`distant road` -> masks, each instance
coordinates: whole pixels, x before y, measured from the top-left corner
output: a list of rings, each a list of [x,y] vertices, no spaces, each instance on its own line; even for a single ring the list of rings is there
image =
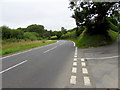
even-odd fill
[[[117,43],[111,45],[98,48],[86,49],[78,49],[72,41],[67,41],[61,40],[56,43],[51,44],[44,46],[28,50],[17,54],[17,53],[10,56],[4,57],[3,56],[2,63],[2,70],[0,74],[2,74],[2,82],[3,88],[87,88],[101,88],[99,87],[104,88],[112,87],[114,88],[118,87],[118,70],[118,52]]]

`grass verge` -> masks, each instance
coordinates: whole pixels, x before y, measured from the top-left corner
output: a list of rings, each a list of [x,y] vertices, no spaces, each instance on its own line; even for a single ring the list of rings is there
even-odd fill
[[[83,31],[83,33],[79,36],[77,41],[75,41],[77,46],[80,48],[86,48],[93,47],[97,47],[107,45],[113,43],[115,40],[116,42],[117,36],[118,38],[118,33],[111,30],[108,31],[108,36],[107,37],[104,35],[99,34],[95,35],[90,35],[85,32],[87,31]]]
[[[17,52],[20,51],[26,50],[32,48],[43,46],[49,44],[54,43],[57,41],[47,40],[42,40],[38,41],[29,41],[15,42],[3,43],[2,46],[2,51],[0,51],[0,55],[4,55]]]

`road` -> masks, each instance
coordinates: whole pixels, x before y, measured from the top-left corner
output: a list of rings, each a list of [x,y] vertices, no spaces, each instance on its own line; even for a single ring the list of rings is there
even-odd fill
[[[32,49],[22,52],[14,54],[10,56],[3,57],[2,60],[2,70],[0,74],[2,74],[2,87],[5,88],[109,88],[107,87],[113,88],[117,88],[118,86],[118,56],[116,43],[112,45],[98,48],[86,49],[78,49],[73,42],[60,40],[56,43]]]

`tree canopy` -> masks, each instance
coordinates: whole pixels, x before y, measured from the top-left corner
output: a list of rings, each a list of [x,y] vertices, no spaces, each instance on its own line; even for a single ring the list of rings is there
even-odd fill
[[[90,30],[90,33],[100,33],[105,34],[108,29],[109,31],[109,25],[108,18],[109,18],[116,15],[116,17],[119,17],[119,3],[117,2],[94,2],[90,1],[86,2],[82,2],[81,0],[76,0],[78,1],[71,1],[70,4],[70,9],[74,11],[73,12],[72,18],[74,18],[76,22],[76,25],[79,26],[86,26],[89,32]]]

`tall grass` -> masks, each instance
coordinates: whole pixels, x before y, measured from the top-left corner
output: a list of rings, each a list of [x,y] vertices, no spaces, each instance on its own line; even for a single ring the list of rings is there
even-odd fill
[[[40,40],[38,41],[28,41],[14,42],[10,42],[2,41],[2,52],[1,50],[0,55],[4,55],[16,52],[21,51],[32,48],[41,46],[53,43],[57,42],[56,41],[48,40]]]

